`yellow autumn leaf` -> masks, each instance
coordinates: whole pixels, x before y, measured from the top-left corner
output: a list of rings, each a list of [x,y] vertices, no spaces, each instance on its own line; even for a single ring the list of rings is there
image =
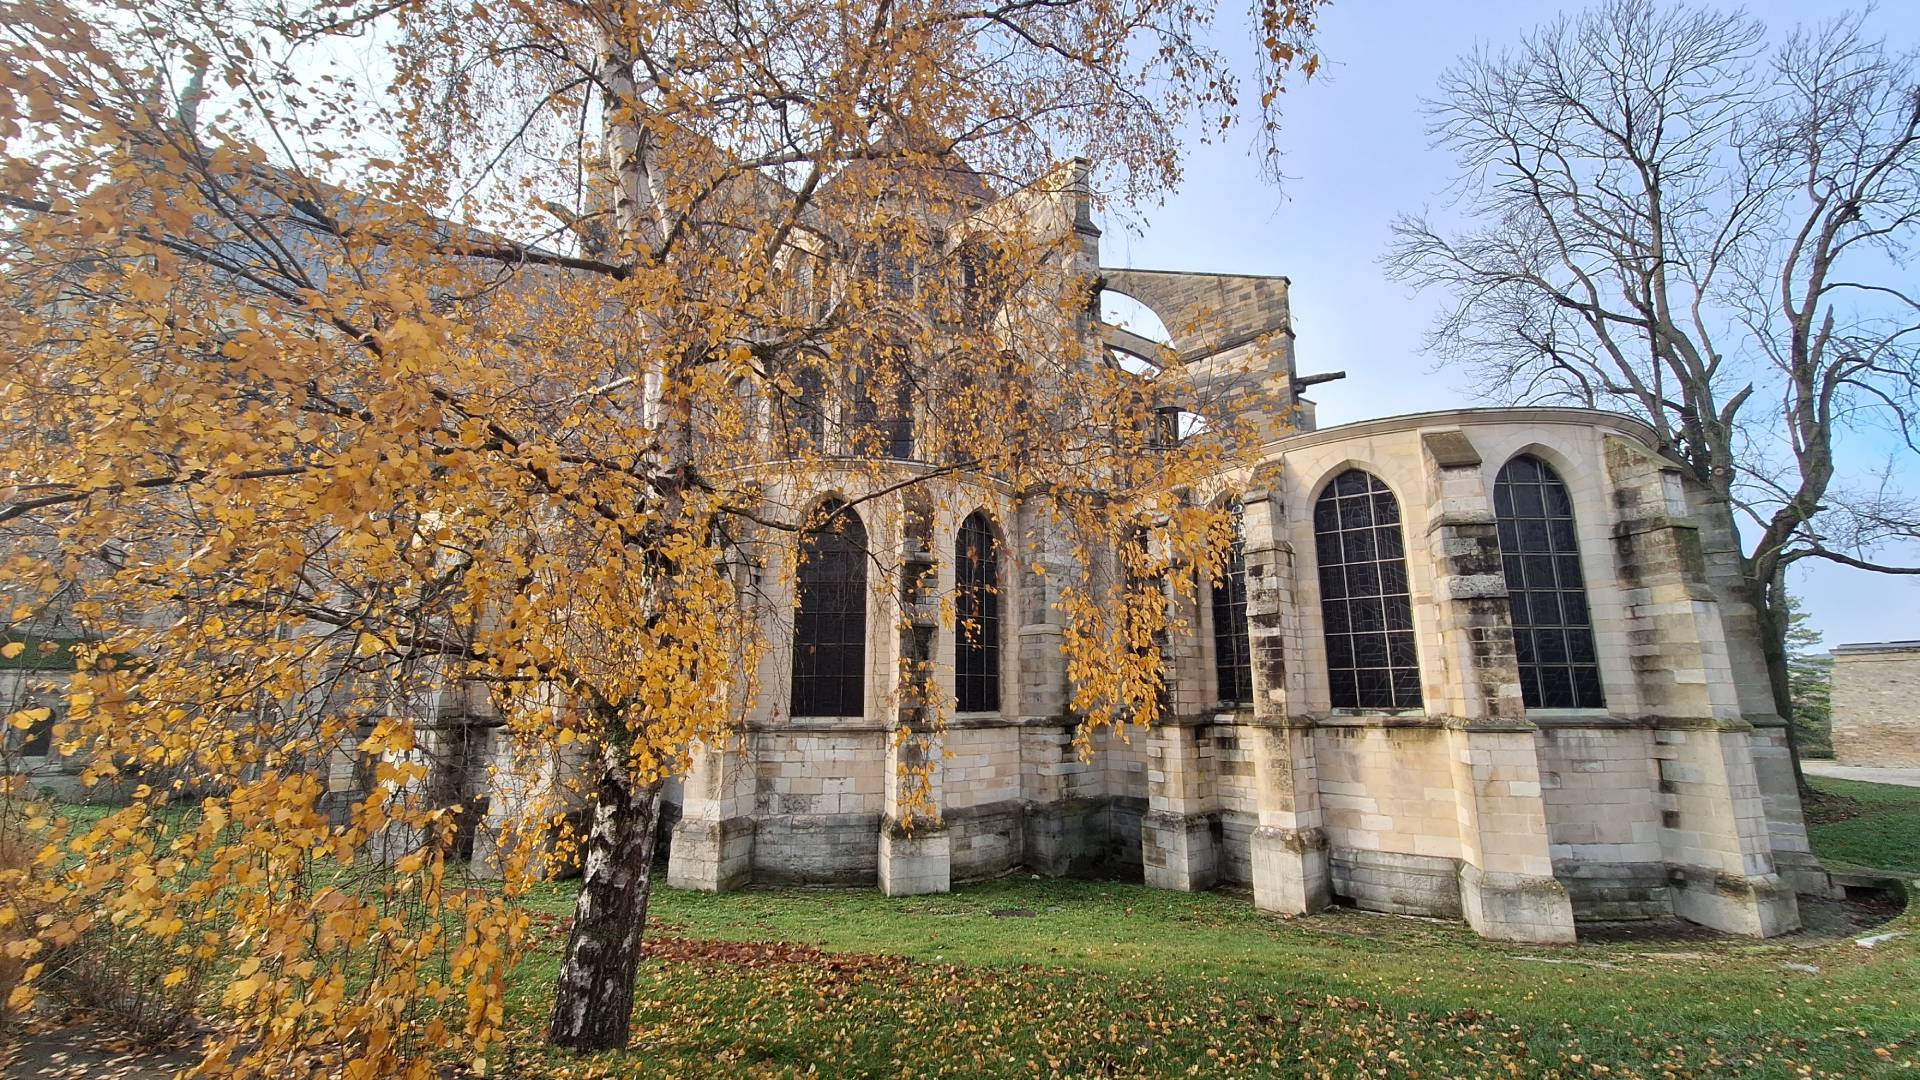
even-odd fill
[[[266,977],[262,975],[253,975],[230,983],[224,992],[221,1001],[222,1007],[237,1008],[246,1005],[266,983]]]

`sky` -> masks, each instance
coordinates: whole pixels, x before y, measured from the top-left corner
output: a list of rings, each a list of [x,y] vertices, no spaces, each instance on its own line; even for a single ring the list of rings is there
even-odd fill
[[[1503,45],[1554,14],[1554,4],[1537,2],[1408,3],[1401,0],[1337,0],[1323,11],[1317,41],[1327,66],[1321,75],[1286,92],[1283,139],[1287,181],[1278,188],[1263,181],[1243,139],[1194,150],[1181,188],[1161,207],[1133,212],[1134,230],[1107,221],[1103,261],[1110,265],[1289,276],[1300,373],[1346,370],[1346,380],[1314,388],[1320,426],[1388,415],[1484,403],[1458,374],[1438,369],[1423,344],[1439,301],[1387,280],[1380,263],[1395,214],[1441,206],[1454,167],[1448,154],[1430,148],[1420,100],[1431,96],[1444,67],[1480,42]],[[1891,577],[1805,560],[1789,579],[1826,644],[1920,638],[1920,577]],[[1868,28],[1898,46],[1920,46],[1920,3],[1890,4],[1870,14]],[[1776,31],[1841,10],[1839,4],[1774,2],[1743,5]],[[1920,460],[1908,455],[1899,467],[1907,489],[1920,488]],[[1885,457],[1863,452],[1858,460],[1884,461]]]

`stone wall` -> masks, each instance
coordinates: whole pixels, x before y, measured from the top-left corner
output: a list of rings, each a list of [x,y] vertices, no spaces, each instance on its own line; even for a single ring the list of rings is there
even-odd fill
[[[876,633],[874,683],[864,717],[786,719],[779,659],[769,666],[739,767],[712,755],[688,782],[687,816],[675,837],[676,883],[723,889],[750,880],[876,882],[890,894],[936,891],[1022,866],[1046,875],[1136,878],[1173,890],[1249,882],[1262,909],[1309,913],[1336,898],[1374,910],[1463,918],[1486,936],[1540,942],[1572,940],[1575,922],[1683,916],[1731,932],[1767,936],[1798,924],[1793,894],[1830,888],[1809,850],[1777,717],[1733,683],[1750,658],[1744,622],[1723,620],[1725,538],[1702,534],[1684,477],[1631,421],[1573,409],[1468,410],[1371,422],[1277,439],[1259,466],[1228,473],[1193,499],[1242,501],[1255,701],[1249,707],[1220,704],[1206,591],[1180,608],[1187,624],[1164,643],[1174,713],[1154,729],[1097,732],[1085,759],[1074,744],[1056,601],[1075,557],[1045,523],[995,495],[1012,560],[1003,711],[951,717],[933,752],[937,821],[904,829],[890,662],[895,634]],[[1423,705],[1389,712],[1331,708],[1311,509],[1320,487],[1348,467],[1372,472],[1399,500]],[[1500,467],[1522,452],[1549,462],[1571,494],[1605,708],[1526,709],[1490,492]],[[882,501],[862,510],[877,545],[886,545],[901,516]],[[936,553],[970,499],[945,499],[935,517]],[[950,629],[938,628],[932,647],[937,669],[951,665]],[[869,626],[895,626],[901,611],[877,597]],[[950,588],[951,568],[936,565],[935,588]]]
[[[1837,760],[1843,765],[1920,769],[1920,640],[1840,646],[1834,650],[1832,705],[1833,744]]]
[[[757,781],[752,811],[755,827],[752,867],[754,880],[801,883],[870,883],[877,871],[877,842],[885,788],[886,734],[880,731],[758,731],[750,737]]]
[[[1319,789],[1328,841],[1336,859],[1345,851],[1381,851],[1458,860],[1461,850],[1455,786],[1446,731],[1433,727],[1381,727],[1341,725],[1315,728],[1314,747],[1319,770]]]
[[[944,800],[941,818],[950,836],[952,878],[957,881],[989,877],[1021,864],[1023,856],[1022,749],[1020,727],[999,722],[991,726],[950,728],[945,739],[946,755],[942,761]]]
[[[1626,920],[1668,916],[1671,910],[1658,836],[1661,823],[1656,805],[1651,733],[1636,725],[1570,724],[1542,726],[1536,736],[1555,876],[1566,884],[1576,918],[1586,920]]]

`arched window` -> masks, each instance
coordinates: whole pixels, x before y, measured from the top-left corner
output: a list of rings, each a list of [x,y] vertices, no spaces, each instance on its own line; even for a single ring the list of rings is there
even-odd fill
[[[1121,611],[1138,614],[1153,607],[1156,601],[1147,599],[1154,593],[1160,593],[1163,601],[1165,584],[1159,568],[1155,567],[1152,539],[1146,526],[1131,523],[1121,534],[1116,554],[1122,582]],[[1139,642],[1134,635],[1134,627],[1123,614],[1120,624],[1126,650],[1140,669],[1153,671],[1156,675],[1154,690],[1156,714],[1162,718],[1170,716],[1172,707],[1172,689],[1166,657],[1169,635],[1164,625],[1153,631],[1149,642]]]
[[[1244,705],[1253,701],[1247,609],[1246,576],[1242,506],[1236,501],[1227,506],[1232,518],[1233,537],[1221,578],[1212,587],[1212,611],[1218,699],[1223,702]]]
[[[749,377],[741,376],[733,379],[729,385],[729,391],[738,414],[742,437],[746,442],[756,443],[762,438],[761,405],[757,387]]]
[[[876,454],[890,459],[905,460],[913,458],[914,439],[913,400],[912,390],[903,378],[893,388],[891,403],[884,407],[874,396],[874,388],[864,379],[857,385],[853,406],[854,438],[859,452]]]
[[[885,338],[875,343],[867,352],[865,367],[855,373],[852,406],[853,452],[903,460],[914,457],[914,403],[912,357],[906,342],[893,338]]]
[[[790,395],[783,393],[778,400],[777,420],[788,451],[793,453],[824,450],[827,413],[826,379],[819,360],[807,355],[798,359],[788,371],[795,391]]]
[[[1494,500],[1524,702],[1528,708],[1604,708],[1604,700],[1569,491],[1557,473],[1537,456],[1521,455],[1508,462],[1495,477]]]
[[[1000,653],[1001,631],[998,594],[999,552],[991,525],[983,513],[976,511],[964,520],[956,540],[955,565],[957,596],[957,617],[955,679],[957,709],[962,712],[998,711],[1000,707]]]
[[[1341,473],[1323,492],[1315,504],[1314,522],[1331,700],[1335,708],[1410,709],[1423,704],[1398,504],[1390,490],[1373,475],[1358,469]]]
[[[864,715],[865,660],[867,535],[857,515],[845,504],[829,500],[815,512],[816,523],[803,534],[797,578],[793,650],[791,715],[798,717]]]

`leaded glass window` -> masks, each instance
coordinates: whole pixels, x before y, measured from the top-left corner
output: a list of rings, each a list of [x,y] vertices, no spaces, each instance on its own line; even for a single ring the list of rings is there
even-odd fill
[[[844,504],[828,501],[815,512],[816,523],[803,534],[797,580],[793,649],[791,714],[796,717],[859,716],[864,714],[867,590],[867,535],[855,512]]]
[[[1541,459],[1526,454],[1510,460],[1495,477],[1494,499],[1524,703],[1529,708],[1601,708],[1605,706],[1570,494],[1558,474]]]
[[[899,460],[913,459],[914,452],[913,397],[911,387],[902,379],[893,389],[891,403],[884,408],[873,396],[872,387],[863,381],[858,387],[853,404],[854,437],[858,444],[854,449],[863,453],[877,453],[887,458]]]
[[[1131,524],[1122,534],[1117,555],[1123,580],[1123,608],[1137,614],[1148,604],[1148,593],[1164,591],[1164,582],[1150,569],[1152,562],[1151,539],[1146,527]],[[1155,712],[1162,719],[1171,715],[1172,689],[1169,682],[1166,655],[1169,638],[1165,626],[1152,631],[1150,643],[1132,641],[1134,626],[1129,616],[1121,619],[1122,636],[1127,639],[1126,649],[1142,670],[1154,673]]]
[[[964,521],[956,541],[955,566],[957,593],[957,616],[955,684],[958,711],[966,712],[998,711],[1000,707],[1000,624],[998,548],[991,525],[983,513],[975,512]]]
[[[1420,708],[1422,697],[1399,508],[1391,491],[1373,475],[1358,469],[1342,473],[1323,491],[1314,508],[1315,538],[1332,707],[1389,710]]]
[[[858,455],[878,455],[893,459],[911,459],[914,455],[914,389],[911,383],[911,358],[905,342],[889,339],[880,341],[868,351],[865,369],[856,373],[852,404],[851,433],[854,444],[849,451]]]
[[[802,360],[790,370],[794,391],[791,395],[783,394],[779,397],[777,417],[788,451],[822,451],[826,429],[826,381],[824,373],[811,357]]]
[[[1223,703],[1250,704],[1253,699],[1247,607],[1246,574],[1242,507],[1237,502],[1228,506],[1232,517],[1233,538],[1221,577],[1212,587],[1212,611],[1218,699]]]

